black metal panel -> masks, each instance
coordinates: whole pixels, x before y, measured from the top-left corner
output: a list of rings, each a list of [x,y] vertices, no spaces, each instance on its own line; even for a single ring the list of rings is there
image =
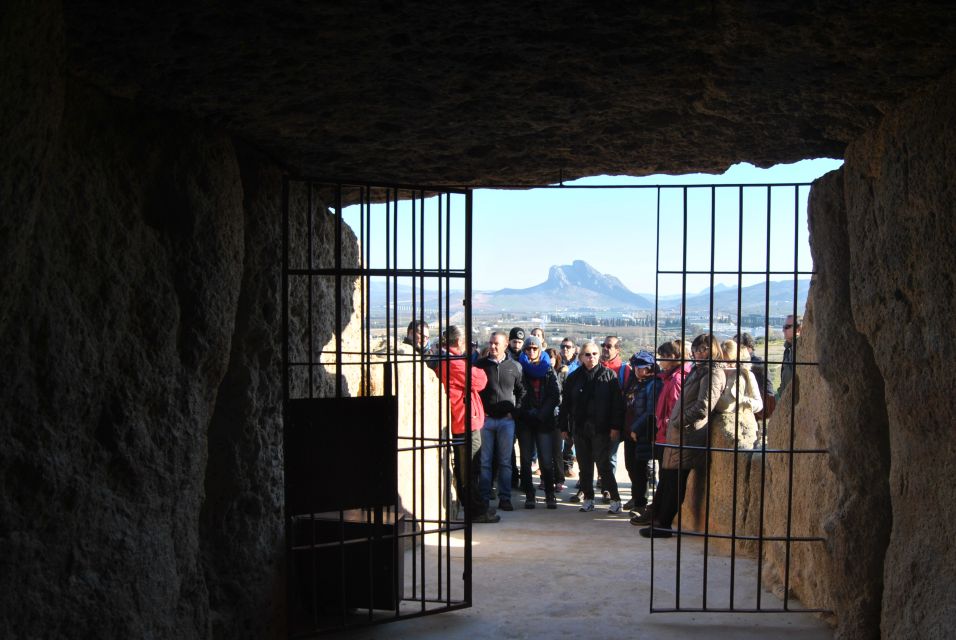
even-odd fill
[[[304,514],[363,508],[395,504],[397,493],[397,422],[396,401],[393,396],[295,399],[288,401],[284,434],[286,446],[286,510],[292,517]]]

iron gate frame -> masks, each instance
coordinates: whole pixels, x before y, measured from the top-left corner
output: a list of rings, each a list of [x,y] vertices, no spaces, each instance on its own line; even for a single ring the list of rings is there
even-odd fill
[[[393,503],[359,508],[358,526],[366,533],[346,539],[345,530],[354,509],[338,508],[331,522],[338,525],[338,541],[316,541],[316,528],[330,519],[323,513],[289,513],[290,496],[302,497],[290,483],[290,477],[299,478],[304,470],[285,470],[285,509],[288,627],[290,637],[311,637],[352,627],[407,619],[467,608],[472,605],[472,515],[467,509],[463,520],[455,519],[450,498],[452,437],[440,430],[438,437],[425,437],[425,379],[428,362],[454,359],[450,354],[398,353],[406,325],[399,321],[398,286],[400,277],[411,279],[411,322],[426,319],[426,281],[437,281],[436,316],[438,333],[452,324],[452,282],[461,282],[464,298],[460,307],[466,336],[471,336],[472,192],[469,188],[317,180],[285,175],[282,184],[282,310],[284,462],[303,457],[288,449],[290,442],[302,443],[289,429],[301,429],[301,381],[294,385],[292,378],[306,368],[307,400],[322,398],[316,389],[316,372],[331,369],[332,396],[350,409],[345,366],[359,366],[358,398],[373,397],[373,369],[382,367],[381,397],[393,400],[408,391],[399,388],[399,365],[412,365],[412,436],[396,434],[394,457],[411,452],[413,485],[411,511],[403,504],[396,477]],[[314,344],[315,281],[334,281],[333,354]],[[330,551],[338,556],[341,605],[336,615],[321,611],[317,602],[323,571],[332,565],[317,568],[317,557]],[[346,555],[363,543],[367,548],[368,606],[351,606]],[[374,577],[379,543],[391,546],[394,607],[377,606]],[[352,287],[345,283],[361,281],[358,352],[342,349],[347,320],[342,311]],[[372,278],[385,278],[385,350],[373,350],[371,292]],[[345,229],[344,212],[348,202],[358,207],[359,229],[353,229],[361,252],[356,265],[344,265]],[[334,236],[332,264],[315,265],[317,225],[324,216],[331,216]],[[291,209],[304,203],[306,220],[304,224],[306,264],[292,265],[294,236]],[[384,203],[384,267],[371,266],[382,257],[372,253],[373,208]],[[304,340],[298,337],[296,349],[307,353],[303,362],[294,357],[290,338],[295,304],[305,307]],[[435,267],[425,268],[426,210],[437,219]],[[452,581],[452,535],[460,531],[464,541],[460,583]],[[437,537],[435,582],[426,579],[427,536]],[[452,222],[462,225],[453,238],[463,238],[463,265],[452,268]],[[450,425],[451,412],[447,394],[439,394],[435,411],[440,425]],[[437,454],[439,473],[432,488],[424,474],[426,455]],[[438,517],[426,517],[426,491],[436,489]],[[399,267],[399,243],[411,239],[410,266]],[[305,279],[305,299],[293,300],[292,279]],[[411,597],[407,597],[403,560],[411,552]],[[300,607],[303,573],[307,573],[310,605]],[[297,560],[305,552],[311,559],[311,569],[296,571]],[[303,520],[311,533],[311,540],[295,542]],[[319,430],[324,416],[314,416],[305,428]],[[464,393],[466,415],[470,415],[471,393]],[[470,473],[472,455],[465,455],[464,473]],[[471,388],[471,367],[466,367],[466,390]],[[471,487],[457,500],[466,501],[477,487]],[[461,358],[472,359],[471,340]],[[407,229],[412,233],[407,239],[399,234]],[[466,452],[470,452],[470,437],[466,437]],[[400,201],[411,211],[400,211]]]
[[[791,313],[795,318],[801,317],[798,305],[799,276],[814,276],[816,270],[799,270],[799,215],[801,190],[805,188],[807,202],[812,184],[807,182],[737,182],[702,184],[564,184],[563,171],[557,184],[534,184],[504,183],[475,185],[474,189],[525,190],[657,190],[656,247],[654,318],[655,332],[654,343],[659,346],[660,275],[682,275],[681,340],[687,340],[686,324],[687,275],[710,275],[710,308],[708,327],[714,326],[714,275],[736,275],[738,279],[737,334],[741,333],[741,284],[744,276],[765,276],[765,335],[769,334],[769,305],[770,277],[776,275],[793,277],[793,305]],[[675,571],[676,601],[673,607],[662,607],[654,605],[655,563],[655,538],[651,537],[651,584],[649,603],[649,613],[831,613],[829,609],[791,606],[790,583],[793,543],[825,543],[825,538],[814,536],[793,536],[792,525],[794,457],[798,455],[829,455],[829,449],[795,449],[795,412],[791,411],[789,429],[789,447],[785,449],[766,449],[766,437],[761,437],[761,457],[760,533],[756,536],[743,535],[733,531],[729,534],[712,533],[706,527],[704,532],[681,531],[677,538],[677,561]],[[739,252],[737,270],[716,270],[713,263],[716,234],[715,198],[717,189],[737,189],[739,193],[738,228],[738,252],[743,249],[743,193],[745,189],[766,189],[766,238],[765,269],[758,271],[743,270]],[[710,254],[712,267],[704,272],[686,269],[688,204],[687,195],[690,190],[709,190],[711,194]],[[772,200],[773,189],[793,189],[794,236],[794,267],[785,271],[770,269]],[[788,462],[786,534],[782,536],[767,536],[763,532],[767,454],[787,455]],[[661,192],[683,191],[683,269],[674,271],[660,269]],[[704,538],[702,607],[689,607],[680,605],[680,538],[684,536]],[[724,607],[715,607],[707,605],[707,586],[708,544],[710,539],[731,539],[730,603]],[[734,604],[735,590],[736,542],[740,540],[752,540],[758,543],[756,558],[757,566],[756,607],[739,607]],[[763,565],[763,546],[765,542],[782,542],[785,546],[784,586],[783,607],[762,607]],[[794,341],[792,369],[795,373],[802,367],[815,367],[819,363],[798,358],[798,341]],[[707,510],[710,502],[709,458],[711,453],[720,449],[712,447],[709,442],[703,449],[707,455]],[[737,485],[736,469],[741,450],[737,448],[735,436],[734,461],[734,504],[736,509]],[[764,365],[785,365],[782,361],[769,361],[769,345],[765,339],[763,355]],[[677,510],[678,531],[681,529],[681,509]],[[761,422],[762,433],[766,432],[766,417]],[[676,449],[693,449],[681,442]],[[691,359],[685,354],[681,364]],[[732,520],[736,529],[736,512]],[[736,364],[740,364],[739,351]]]

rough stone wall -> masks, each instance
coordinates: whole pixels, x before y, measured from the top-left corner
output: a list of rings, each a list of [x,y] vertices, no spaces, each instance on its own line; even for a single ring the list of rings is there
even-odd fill
[[[956,356],[953,327],[956,316],[956,288],[952,266],[956,256],[956,129],[952,111],[956,102],[956,74],[910,98],[877,128],[850,145],[844,165],[851,276],[850,297],[855,328],[866,336],[884,381],[890,450],[889,492],[893,517],[883,576],[882,634],[887,638],[906,637],[937,638],[952,637],[956,608],[956,544],[956,521],[950,508],[956,503],[956,433],[950,408],[956,393],[956,377],[949,373]]]
[[[168,118],[142,122],[142,114],[70,84],[64,113],[32,229],[17,230],[27,236],[29,260],[20,273],[20,289],[6,301],[12,316],[2,336],[2,357],[10,375],[2,389],[3,459],[3,544],[9,564],[2,572],[11,627],[29,636],[40,629],[55,634],[203,637],[207,628],[206,588],[199,559],[199,520],[206,463],[206,434],[228,362],[240,282],[243,235],[241,182],[231,141]]]
[[[17,126],[0,130],[2,295],[0,350],[4,373],[0,393],[0,579],[0,627],[8,637],[150,637],[267,636],[278,632],[281,579],[281,473],[278,321],[280,172],[248,151],[238,154],[231,138],[188,119],[154,113],[92,91],[64,75],[57,12],[45,3],[20,3],[17,21],[0,20],[5,67],[0,88],[0,115]]]
[[[243,272],[228,367],[217,392],[215,410],[208,430],[208,453],[200,527],[202,558],[208,592],[211,631],[214,637],[268,637],[270,631],[283,627],[284,555],[282,516],[283,490],[281,424],[281,301],[279,289],[281,271],[276,249],[281,246],[281,171],[263,162],[252,152],[240,146],[238,158],[244,198]]]

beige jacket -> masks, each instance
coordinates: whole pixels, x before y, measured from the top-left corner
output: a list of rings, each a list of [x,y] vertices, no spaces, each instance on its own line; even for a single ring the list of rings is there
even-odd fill
[[[709,439],[709,423],[713,410],[723,393],[726,381],[724,369],[715,364],[711,365],[704,363],[695,366],[684,382],[681,397],[675,405],[667,424],[666,437],[667,444],[706,447]],[[663,467],[667,469],[686,469],[702,466],[705,460],[706,450],[700,449],[681,449],[668,447],[664,450]]]

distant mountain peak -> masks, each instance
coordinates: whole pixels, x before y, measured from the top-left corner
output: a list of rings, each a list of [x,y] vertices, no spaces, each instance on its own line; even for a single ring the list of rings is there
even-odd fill
[[[601,273],[584,260],[577,259],[570,264],[550,266],[547,281],[524,289],[505,288],[489,294],[498,297],[509,297],[512,306],[521,298],[526,298],[528,306],[532,304],[539,306],[543,300],[549,300],[553,303],[567,308],[584,307],[596,308],[649,309],[653,306],[647,299],[630,291],[617,277]]]

